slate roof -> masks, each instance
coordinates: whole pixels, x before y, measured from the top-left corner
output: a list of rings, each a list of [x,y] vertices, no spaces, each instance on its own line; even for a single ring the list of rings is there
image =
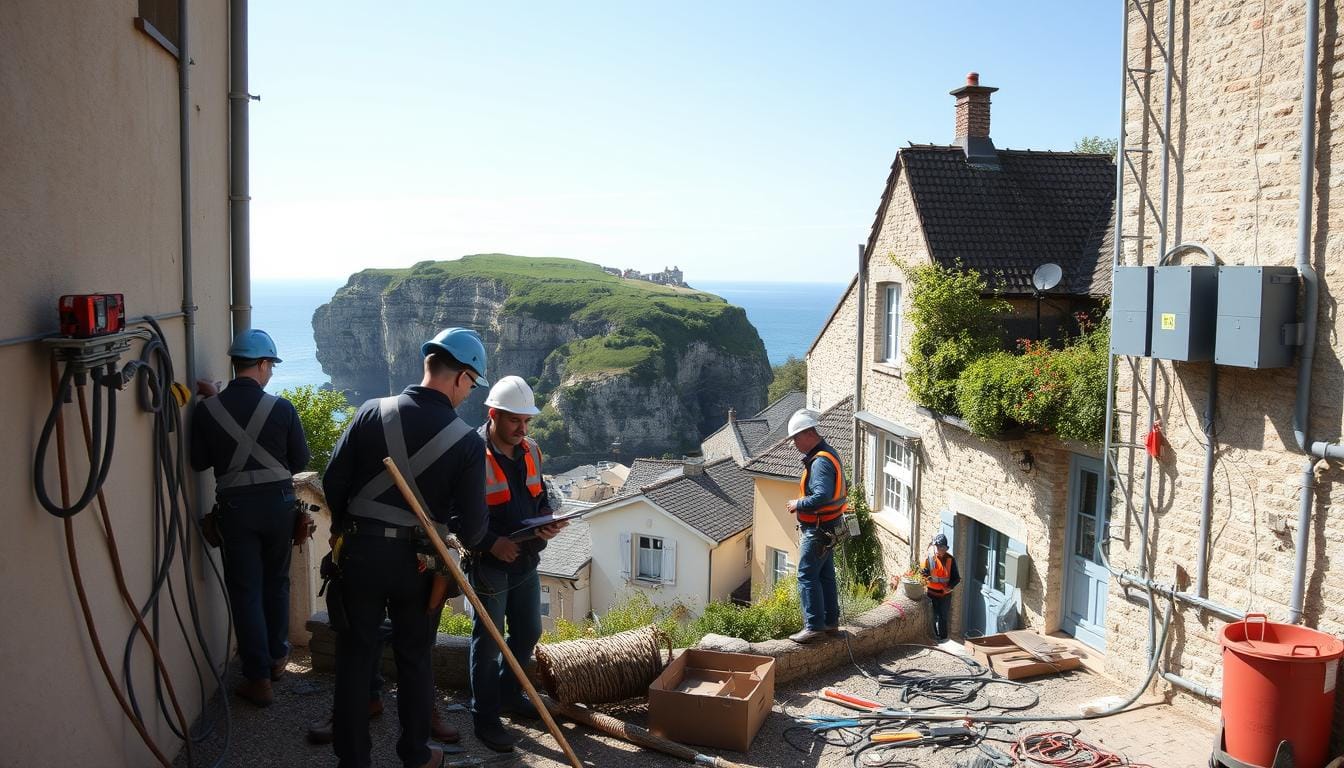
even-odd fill
[[[644,488],[642,496],[715,541],[721,542],[752,525],[754,497],[754,482],[731,458],[725,458],[704,466],[702,473],[697,475],[680,475]]]
[[[842,464],[848,473],[853,471],[852,458],[853,420],[852,395],[844,399],[820,415],[818,431],[822,438],[839,453]],[[774,476],[782,479],[797,480],[802,472],[801,456],[789,439],[782,439],[743,467],[744,472]]]
[[[762,450],[777,442],[786,433],[788,419],[797,410],[806,406],[806,395],[799,391],[791,391],[770,404],[750,418],[738,418],[722,427],[704,439],[703,443],[708,441],[725,430],[735,429],[739,440],[748,460]]]
[[[626,479],[617,496],[637,493],[641,487],[651,484],[670,470],[681,466],[683,462],[679,460],[669,460],[646,458],[637,458],[631,465]]]
[[[592,546],[589,524],[581,519],[572,522],[554,538],[548,542],[547,546],[540,554],[539,572],[546,575],[569,579],[575,578],[585,565],[590,561]]]
[[[983,272],[992,280],[1000,277],[1006,294],[1030,294],[1034,269],[1043,263],[1054,262],[1065,272],[1057,293],[1098,296],[1109,294],[1115,175],[1113,158],[1095,154],[998,150],[999,169],[969,164],[959,146],[914,145],[898,151],[870,238],[870,251],[885,218],[885,211],[900,173],[905,173],[933,260],[949,266],[957,264]]]

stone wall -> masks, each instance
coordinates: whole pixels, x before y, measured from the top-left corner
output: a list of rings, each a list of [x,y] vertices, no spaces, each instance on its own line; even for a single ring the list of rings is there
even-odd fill
[[[823,329],[806,356],[807,372],[807,404],[809,408],[824,411],[854,392],[857,312],[857,284],[853,283],[843,296],[828,323]]]
[[[1228,265],[1293,265],[1296,239],[1305,10],[1301,3],[1265,5],[1247,0],[1210,0],[1194,8],[1176,5],[1175,81],[1168,246],[1195,240],[1209,245]],[[1208,598],[1231,608],[1268,613],[1271,620],[1286,620],[1296,550],[1294,544],[1303,457],[1296,449],[1291,422],[1295,369],[1260,371],[1220,366]],[[1166,437],[1161,460],[1152,465],[1150,571],[1154,579],[1186,585],[1195,582],[1205,436],[1201,427],[1210,365],[1158,362],[1153,400]],[[1344,134],[1335,131],[1343,118],[1335,107],[1344,97],[1338,11],[1323,3],[1312,262],[1321,277],[1320,325],[1317,342],[1311,427],[1312,440],[1335,440],[1341,435],[1344,377],[1336,347],[1343,322],[1335,308],[1343,283],[1344,242],[1335,231],[1344,221],[1344,207],[1332,205],[1337,161],[1344,157]],[[1335,465],[1319,467],[1309,542],[1305,624],[1336,635],[1344,631],[1344,596],[1339,563],[1344,562],[1344,517],[1332,508],[1344,476]],[[1222,682],[1217,634],[1224,622],[1188,607],[1179,607],[1167,655],[1173,671],[1216,689]],[[1142,453],[1123,451],[1113,513],[1112,561],[1116,567],[1139,568],[1145,466]],[[1108,668],[1125,679],[1138,679],[1146,659],[1148,608],[1138,597],[1130,602],[1113,583],[1108,615]],[[1149,240],[1125,239],[1125,263],[1153,265],[1160,254],[1157,228],[1133,174],[1125,174],[1123,232],[1149,236]],[[1143,394],[1150,361],[1141,361],[1136,373],[1127,363],[1118,364],[1117,408],[1123,409],[1118,427],[1120,441],[1143,440],[1151,407]],[[1160,199],[1157,139],[1144,119],[1142,103],[1131,88],[1126,115],[1127,147],[1148,147],[1145,190],[1155,203]],[[1142,19],[1131,9],[1128,57],[1132,67],[1154,67],[1149,106],[1162,115],[1162,65],[1157,51],[1145,39]],[[1188,694],[1178,693],[1197,714],[1216,719],[1216,708]],[[1145,13],[1163,27],[1166,3],[1144,3]]]

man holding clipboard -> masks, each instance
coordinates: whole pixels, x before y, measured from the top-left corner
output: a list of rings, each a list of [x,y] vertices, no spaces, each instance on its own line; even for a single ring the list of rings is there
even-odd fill
[[[542,478],[541,453],[536,442],[527,436],[529,421],[538,413],[531,388],[520,376],[505,376],[495,384],[485,402],[490,419],[478,430],[486,445],[486,501],[489,511],[488,534],[474,547],[470,571],[471,584],[496,626],[509,629],[506,641],[513,655],[524,664],[530,657],[541,634],[539,552],[568,524],[561,521],[538,525],[553,515]],[[511,751],[518,736],[504,728],[499,716],[504,713],[533,720],[540,717],[510,672],[501,666],[501,652],[478,617],[470,644],[470,675],[475,736],[485,745],[498,752]]]

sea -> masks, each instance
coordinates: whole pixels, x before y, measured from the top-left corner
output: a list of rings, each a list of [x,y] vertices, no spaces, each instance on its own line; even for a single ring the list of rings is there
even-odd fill
[[[742,307],[762,338],[771,365],[778,365],[791,357],[802,358],[839,300],[848,284],[722,281],[695,281],[692,287],[720,296],[730,303]],[[302,385],[320,386],[330,382],[317,360],[311,320],[315,309],[330,300],[336,290],[347,282],[342,278],[297,280],[254,280],[252,286],[253,326],[267,331],[275,340],[283,363],[276,367],[274,376],[267,389],[273,392]]]

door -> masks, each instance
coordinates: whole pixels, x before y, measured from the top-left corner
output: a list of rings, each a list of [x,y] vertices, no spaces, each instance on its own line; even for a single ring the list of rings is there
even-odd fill
[[[970,569],[963,576],[967,582],[966,600],[967,606],[966,635],[973,638],[998,632],[998,616],[1005,607],[1006,596],[1006,562],[1009,540],[1007,535],[974,520],[971,525],[972,541]]]
[[[1101,550],[1109,534],[1109,505],[1106,501],[1100,460],[1074,455],[1071,467],[1067,531],[1067,548],[1062,629],[1077,639],[1099,650],[1105,649],[1105,617],[1109,572],[1102,562]]]

